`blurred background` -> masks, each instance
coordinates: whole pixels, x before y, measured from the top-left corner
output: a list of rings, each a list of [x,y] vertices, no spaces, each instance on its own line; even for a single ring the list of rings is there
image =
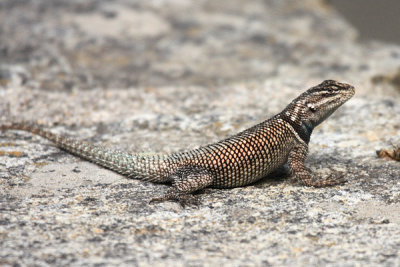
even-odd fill
[[[194,2],[177,0],[159,1],[127,1],[123,0],[106,2],[96,0],[78,1],[54,0],[25,1],[2,0],[0,4],[0,86],[13,86],[21,84],[44,90],[62,90],[104,88],[124,88],[134,86],[197,85],[210,87],[252,81],[263,81],[278,77],[282,73],[294,80],[298,71],[308,69],[313,77],[327,77],[348,78],[357,76],[348,72],[357,63],[360,70],[366,71],[365,62],[355,62],[355,58],[362,58],[347,48],[360,40],[362,44],[375,40],[400,44],[399,18],[400,10],[400,1],[390,0],[377,1],[369,0],[352,1],[338,0],[311,0],[300,3],[292,1],[237,0],[225,1],[198,1]],[[339,61],[337,54],[350,52]],[[310,79],[302,72],[299,78]]]
[[[345,0],[327,0],[328,4],[334,6],[352,25],[358,29],[361,40],[380,40],[400,44],[400,1],[394,0],[383,0],[379,1],[373,0],[355,0],[351,1]]]

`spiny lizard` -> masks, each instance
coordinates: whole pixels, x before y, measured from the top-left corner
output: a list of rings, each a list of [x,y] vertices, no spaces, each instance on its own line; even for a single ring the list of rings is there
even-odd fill
[[[177,200],[182,204],[196,202],[192,193],[205,187],[224,188],[242,187],[260,179],[286,163],[295,178],[308,186],[321,187],[334,185],[344,182],[344,176],[320,178],[314,176],[305,166],[305,161],[308,151],[308,145],[313,129],[328,117],[339,107],[354,95],[355,91],[353,86],[331,80],[326,80],[320,84],[307,90],[295,99],[280,113],[269,119],[224,140],[189,151],[160,156],[154,156],[135,154],[113,150],[57,135],[43,129],[39,126],[26,123],[12,123],[0,125],[0,130],[23,130],[39,135],[50,140],[63,150],[129,177],[146,181],[162,183],[173,183],[171,187],[164,196],[150,200],[153,201]]]

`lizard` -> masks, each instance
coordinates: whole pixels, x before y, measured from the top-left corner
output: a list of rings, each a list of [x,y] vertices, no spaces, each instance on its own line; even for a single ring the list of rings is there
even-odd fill
[[[330,80],[326,80],[321,83],[305,91],[292,101],[283,111],[268,119],[252,127],[242,131],[223,140],[191,150],[163,155],[148,155],[115,150],[55,134],[39,125],[25,122],[7,123],[0,125],[0,130],[22,130],[38,135],[51,141],[58,147],[72,154],[128,177],[156,183],[171,183],[172,185],[163,196],[154,198],[149,202],[178,201],[182,205],[198,203],[193,193],[206,187],[219,188],[231,188],[245,186],[259,180],[286,163],[294,179],[307,186],[322,187],[337,185],[345,182],[343,175],[330,175],[322,178],[315,175],[304,165],[308,152],[308,146],[313,129],[328,117],[355,94],[355,88],[351,85]]]

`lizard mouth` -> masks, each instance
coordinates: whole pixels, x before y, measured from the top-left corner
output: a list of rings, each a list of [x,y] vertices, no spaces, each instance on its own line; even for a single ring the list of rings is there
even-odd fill
[[[354,97],[355,91],[355,87],[349,84],[343,83],[341,83],[341,86],[345,89],[347,90],[344,91],[346,96],[347,96],[347,99],[346,100],[352,97],[353,95]]]

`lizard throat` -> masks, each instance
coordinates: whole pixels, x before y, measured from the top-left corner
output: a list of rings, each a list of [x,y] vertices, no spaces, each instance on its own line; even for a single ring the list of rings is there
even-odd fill
[[[304,122],[302,123],[296,120],[296,121],[291,120],[289,116],[284,115],[282,116],[281,114],[281,118],[291,125],[296,132],[299,137],[307,144],[309,143],[312,132],[314,128],[314,126],[309,122]]]

